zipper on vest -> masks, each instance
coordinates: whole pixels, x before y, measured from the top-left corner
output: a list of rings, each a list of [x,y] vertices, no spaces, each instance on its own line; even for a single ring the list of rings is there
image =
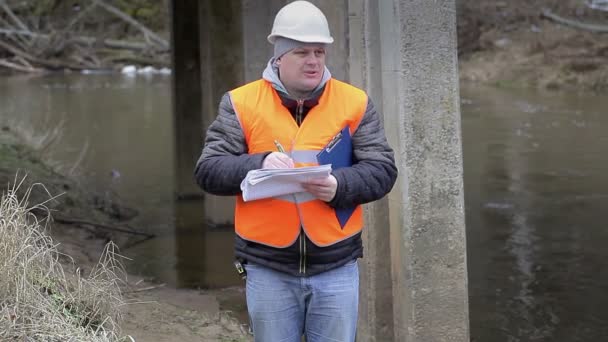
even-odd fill
[[[303,274],[307,273],[306,272],[306,251],[305,234],[303,229],[301,229],[300,234],[300,239],[299,237],[300,243],[299,242],[300,252],[300,259],[299,272]]]
[[[301,228],[300,233],[300,245],[299,243],[300,251],[300,262],[299,269],[300,273],[305,274],[306,272],[306,249],[305,234],[303,228]],[[297,100],[296,117],[296,122],[298,126],[301,126],[303,119],[303,108],[304,100],[302,99]],[[299,207],[298,210],[299,212]]]
[[[306,242],[306,238],[304,230],[302,230],[303,246],[303,272],[305,275],[306,271],[307,259]]]
[[[303,118],[302,119],[303,111],[303,106],[304,100],[302,99],[298,100],[297,99],[296,117],[296,121],[298,126],[300,126],[302,124]]]

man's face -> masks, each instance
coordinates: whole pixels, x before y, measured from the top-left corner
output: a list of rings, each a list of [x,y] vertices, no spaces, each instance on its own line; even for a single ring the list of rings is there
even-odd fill
[[[276,62],[279,68],[280,77],[281,81],[292,95],[300,95],[311,92],[321,81],[323,75],[325,64],[325,49],[323,44],[307,44],[288,52],[279,58]]]

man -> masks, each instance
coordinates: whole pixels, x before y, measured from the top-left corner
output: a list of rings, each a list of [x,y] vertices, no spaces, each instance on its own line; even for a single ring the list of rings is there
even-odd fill
[[[247,272],[246,288],[247,306],[256,342],[299,341],[304,334],[307,341],[354,341],[357,323],[359,278],[357,261],[362,255],[361,231],[363,227],[362,204],[382,198],[391,190],[397,176],[393,153],[386,140],[381,120],[371,101],[363,91],[332,78],[325,65],[326,47],[333,42],[325,16],[318,8],[306,1],[295,1],[282,8],[277,14],[268,40],[274,45],[274,53],[260,79],[228,92],[221,99],[218,116],[208,129],[204,148],[195,170],[197,182],[207,192],[218,195],[237,195],[235,214],[235,254]],[[333,169],[329,177],[310,180],[302,185],[306,192],[280,197],[245,202],[241,195],[240,184],[250,170],[262,168],[289,168],[316,164],[318,153],[346,126],[352,140],[352,166]],[[344,222],[337,219],[336,210],[346,208],[353,210]]]

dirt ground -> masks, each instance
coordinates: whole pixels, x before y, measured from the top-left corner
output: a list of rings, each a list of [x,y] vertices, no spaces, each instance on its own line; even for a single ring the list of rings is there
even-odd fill
[[[137,292],[145,284],[141,283],[131,292],[125,292],[126,299],[130,302],[126,309],[123,333],[128,334],[138,341],[152,342],[181,341],[187,342],[214,341],[228,342],[249,341],[250,337],[247,333],[247,328],[238,321],[231,312],[220,309],[219,298],[224,295],[214,292],[165,288],[156,288],[152,285],[153,289]]]

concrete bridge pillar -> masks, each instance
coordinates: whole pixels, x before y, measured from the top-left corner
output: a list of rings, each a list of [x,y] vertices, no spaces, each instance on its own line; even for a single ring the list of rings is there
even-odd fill
[[[383,55],[390,56],[382,66],[382,74],[388,76],[385,86],[385,99],[385,117],[390,124],[388,131],[396,151],[398,165],[402,176],[390,198],[392,247],[395,341],[469,341],[467,276],[459,92],[457,61],[455,0],[430,3],[424,0],[395,0],[378,2]],[[394,108],[386,107],[392,103]]]
[[[244,82],[243,71],[245,64],[243,46],[243,25],[241,15],[241,0],[214,1],[199,1],[201,25],[200,31],[201,38],[200,42],[201,56],[201,92],[199,96],[202,100],[202,124],[199,130],[199,135],[202,139],[207,129],[217,116],[218,106],[222,95],[227,91],[236,87]],[[216,196],[205,193],[204,210],[208,227],[219,226],[229,226],[233,223],[234,211],[234,197]],[[201,140],[197,157],[200,155],[202,144]]]
[[[259,0],[242,0],[243,42],[244,57],[245,61],[244,66],[244,77],[246,82],[254,81],[260,78],[269,58],[273,55],[273,46],[266,40],[271,30],[273,22],[274,16],[287,2],[286,0],[265,0],[263,6]]]
[[[200,154],[201,136],[198,128],[202,127],[201,72],[200,55],[201,51],[199,46],[200,38],[199,32],[200,22],[198,0],[170,1],[171,23],[172,35],[173,93],[174,130],[175,140],[175,191],[178,198],[197,197],[201,196],[200,189],[193,181],[193,170],[197,156]],[[185,16],[184,13],[191,13]]]
[[[360,316],[357,336],[357,340],[370,342],[381,341],[392,341],[394,336],[393,313],[393,305],[391,269],[390,241],[391,233],[390,229],[388,196],[380,200],[365,206],[365,228],[363,232],[364,248],[364,257],[360,262]],[[352,84],[365,90],[374,102],[378,112],[386,116],[384,106],[383,76],[381,72],[382,54],[380,42],[379,15],[377,1],[359,0],[348,0],[348,17],[349,79]]]
[[[366,89],[383,114],[387,136],[396,153],[396,159],[400,172],[398,182],[388,198],[367,206],[366,256],[362,263],[361,313],[358,341],[469,341],[469,336],[465,233],[458,75],[457,66],[455,0],[430,3],[424,0],[349,0],[349,74],[352,82]]]

